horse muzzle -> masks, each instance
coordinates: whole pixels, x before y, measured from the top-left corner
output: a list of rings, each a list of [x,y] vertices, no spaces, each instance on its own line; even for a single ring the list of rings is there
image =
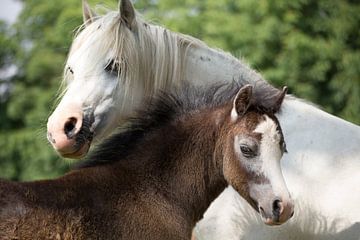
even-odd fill
[[[94,116],[92,108],[83,109],[77,106],[72,105],[61,109],[66,109],[66,111],[62,111],[58,109],[55,110],[53,114],[49,117],[47,125],[47,137],[49,141],[53,147],[62,157],[79,159],[86,155],[90,147],[94,133],[90,130],[91,126],[94,122]]]

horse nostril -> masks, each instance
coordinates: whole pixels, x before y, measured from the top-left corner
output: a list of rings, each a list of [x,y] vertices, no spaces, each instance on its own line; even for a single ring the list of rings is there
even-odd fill
[[[73,117],[71,117],[71,119],[70,117],[66,123],[65,122],[64,128],[64,132],[65,134],[69,139],[73,137],[75,133],[76,129],[76,126],[75,128],[77,121],[77,119]]]
[[[282,204],[281,200],[278,199],[274,201],[273,204],[273,214],[276,216],[280,216],[280,215],[282,211]]]
[[[290,217],[293,217],[294,215],[294,211],[292,212]]]

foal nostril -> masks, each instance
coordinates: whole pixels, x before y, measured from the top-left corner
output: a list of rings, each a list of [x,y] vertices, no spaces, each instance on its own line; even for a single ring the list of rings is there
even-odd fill
[[[263,207],[260,206],[259,209],[260,214],[264,217],[266,216],[265,212],[263,208]]]
[[[70,118],[65,122],[64,127],[64,132],[68,139],[70,139],[74,136],[76,131],[76,127],[77,119],[73,117]]]
[[[280,214],[281,214],[283,210],[282,201],[278,199],[276,199],[273,203],[273,214],[276,216],[280,216]]]

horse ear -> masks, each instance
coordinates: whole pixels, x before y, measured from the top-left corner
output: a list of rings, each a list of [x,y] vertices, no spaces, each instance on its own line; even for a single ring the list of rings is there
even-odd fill
[[[284,86],[282,91],[281,92],[277,97],[275,104],[275,109],[274,107],[275,112],[279,111],[279,110],[286,95],[288,90],[288,87],[286,86]]]
[[[96,15],[91,9],[88,4],[86,0],[84,0],[82,1],[83,15],[83,20],[86,26],[87,26],[92,23],[94,19],[96,16]]]
[[[241,116],[244,115],[249,107],[252,95],[252,91],[253,87],[250,85],[245,85],[239,90],[235,97],[233,101],[233,107],[231,113],[231,119],[232,121],[236,121],[240,115]]]
[[[132,29],[133,25],[135,21],[135,10],[130,0],[121,0],[119,4],[120,17],[125,23],[129,29]]]

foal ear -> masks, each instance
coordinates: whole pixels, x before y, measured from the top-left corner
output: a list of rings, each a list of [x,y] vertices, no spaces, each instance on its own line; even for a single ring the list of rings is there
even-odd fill
[[[120,17],[125,23],[129,29],[132,29],[133,26],[135,21],[135,10],[130,0],[121,0],[119,4]]]
[[[91,9],[88,4],[86,0],[84,0],[82,1],[83,15],[83,20],[86,26],[90,25],[94,20],[94,19],[96,16],[96,15]]]
[[[281,92],[277,97],[275,104],[275,109],[274,107],[275,112],[278,112],[279,111],[283,101],[287,93],[288,87],[286,86],[284,86],[282,91]]]
[[[239,90],[235,97],[233,101],[233,107],[231,113],[231,119],[232,121],[236,121],[237,120],[239,116],[241,116],[245,114],[250,105],[251,98],[252,94],[252,89],[254,88],[250,85],[245,85]]]

